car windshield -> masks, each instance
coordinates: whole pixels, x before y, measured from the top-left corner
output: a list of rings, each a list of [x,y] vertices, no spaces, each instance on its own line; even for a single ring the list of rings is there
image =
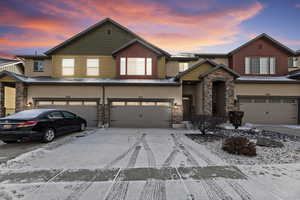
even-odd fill
[[[38,117],[39,115],[45,112],[45,110],[35,109],[31,110],[27,110],[19,112],[3,118],[1,119],[29,119]]]

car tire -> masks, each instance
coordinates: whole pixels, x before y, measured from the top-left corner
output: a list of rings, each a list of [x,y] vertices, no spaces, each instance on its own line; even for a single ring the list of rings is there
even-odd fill
[[[80,131],[82,131],[86,130],[86,124],[85,123],[81,123],[80,127]]]
[[[47,143],[52,142],[54,140],[55,136],[55,130],[51,128],[49,128],[45,130],[42,140],[42,142]]]
[[[7,144],[10,144],[17,143],[17,141],[1,141]]]

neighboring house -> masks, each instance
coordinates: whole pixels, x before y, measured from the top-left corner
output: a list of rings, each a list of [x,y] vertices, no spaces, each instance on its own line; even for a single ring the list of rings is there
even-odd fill
[[[294,52],[265,34],[259,36],[233,51],[227,54],[186,54],[178,56],[173,56],[145,40],[121,25],[110,19],[105,19],[46,52],[42,55],[18,55],[25,60],[25,71],[24,76],[5,71],[0,74],[0,81],[2,86],[13,83],[16,89],[16,111],[31,108],[60,108],[72,111],[86,118],[89,126],[99,126],[107,124],[112,127],[168,127],[180,125],[183,120],[189,120],[193,114],[201,114],[222,116],[231,110],[239,109],[246,111],[245,118],[247,122],[266,123],[277,123],[298,124],[298,99],[300,95],[300,82],[296,77],[297,70],[293,71],[295,77],[290,77],[288,63],[289,57],[295,57]],[[0,104],[1,111],[4,104]]]
[[[0,72],[3,71],[8,71],[13,72],[17,74],[23,74],[24,72],[24,68],[21,60],[14,60],[10,59],[0,58]],[[15,90],[14,86],[8,84],[6,85],[8,86],[4,87],[5,93],[4,101],[5,111],[5,115],[9,115],[14,113],[15,111]]]

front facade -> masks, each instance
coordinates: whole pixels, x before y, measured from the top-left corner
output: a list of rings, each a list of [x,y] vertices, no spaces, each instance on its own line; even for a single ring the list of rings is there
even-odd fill
[[[111,19],[105,19],[46,52],[42,55],[22,55],[16,56],[24,60],[25,69],[23,75],[5,71],[0,73],[0,95],[2,99],[5,95],[4,87],[8,85],[15,88],[15,99],[16,111],[33,108],[59,108],[71,111],[87,119],[89,126],[134,127],[169,127],[180,126],[183,121],[187,121],[195,114],[201,114],[221,116],[227,115],[228,111],[240,109],[246,112],[246,121],[256,123],[266,123],[273,122],[268,116],[256,122],[257,114],[252,112],[254,103],[258,100],[263,108],[267,103],[276,102],[286,110],[286,115],[297,118],[285,123],[298,124],[298,100],[300,85],[297,78],[288,78],[289,71],[296,72],[298,65],[289,66],[291,58],[295,59],[297,54],[265,35],[259,37],[245,45],[228,54],[193,54],[177,56],[172,56],[163,50],[153,45]],[[0,115],[4,115],[5,105],[0,101]],[[267,114],[276,116],[273,111]]]

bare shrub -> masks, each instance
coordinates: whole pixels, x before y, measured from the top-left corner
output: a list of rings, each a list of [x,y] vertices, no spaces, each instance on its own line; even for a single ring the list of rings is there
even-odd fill
[[[222,149],[227,152],[233,154],[243,155],[248,156],[256,156],[256,147],[255,143],[248,141],[250,140],[244,137],[232,137],[230,138],[229,138],[224,141]]]
[[[192,115],[192,120],[191,120],[194,126],[195,127],[200,130],[202,134],[206,134],[208,130],[215,130],[217,126],[218,125],[227,121],[227,118],[225,117],[219,117],[208,115],[194,115],[193,117]]]

